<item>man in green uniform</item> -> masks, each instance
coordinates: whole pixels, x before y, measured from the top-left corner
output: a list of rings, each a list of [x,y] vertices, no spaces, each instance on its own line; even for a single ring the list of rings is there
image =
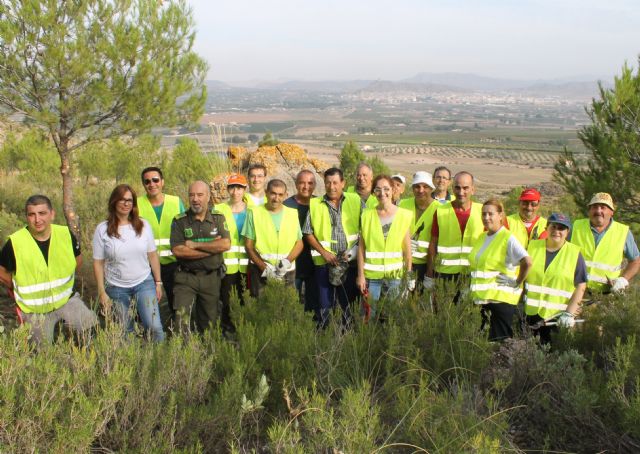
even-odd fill
[[[211,324],[215,324],[217,319],[221,280],[224,275],[224,267],[223,252],[229,250],[231,245],[230,236],[224,217],[221,213],[209,209],[210,189],[204,181],[196,181],[189,186],[189,209],[184,213],[176,216],[172,224],[170,242],[172,251],[178,262],[174,283],[174,304],[176,312],[175,322],[178,329],[183,333],[188,332],[190,325],[190,317],[194,302],[198,303],[199,308],[196,319],[197,328],[202,332]]]
[[[139,215],[148,221],[152,229],[161,265],[161,277],[167,300],[169,312],[168,317],[164,317],[163,326],[168,327],[168,322],[175,316],[174,301],[174,278],[177,267],[177,261],[171,250],[170,243],[171,225],[175,216],[184,212],[184,206],[179,197],[163,193],[164,181],[162,170],[157,167],[147,167],[141,173],[141,178],[146,194],[138,198]],[[165,311],[161,308],[161,315],[166,315]]]

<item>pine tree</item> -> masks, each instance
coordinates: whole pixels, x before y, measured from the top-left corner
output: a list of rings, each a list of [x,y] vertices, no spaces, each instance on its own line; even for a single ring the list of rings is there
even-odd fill
[[[640,182],[640,67],[634,73],[632,68],[625,64],[621,75],[614,78],[614,88],[605,88],[599,83],[599,99],[594,99],[587,109],[591,124],[583,127],[577,135],[590,153],[587,160],[566,149],[555,165],[554,179],[563,185],[567,191],[574,199],[577,205],[584,208],[595,192],[609,192],[617,204],[616,219],[635,223],[640,222],[640,198],[638,190]]]
[[[207,70],[207,64],[192,51],[194,36],[194,24],[192,13],[183,0],[168,1],[148,0],[8,0],[0,3],[0,107],[22,114],[26,120],[42,127],[49,135],[59,155],[62,179],[63,209],[69,226],[78,234],[79,228],[73,201],[73,184],[72,153],[89,143],[112,137],[138,135],[158,126],[171,126],[197,120],[203,111],[206,94],[203,81]]]

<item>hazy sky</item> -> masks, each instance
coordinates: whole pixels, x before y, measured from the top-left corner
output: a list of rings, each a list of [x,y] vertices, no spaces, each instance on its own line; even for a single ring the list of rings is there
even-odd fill
[[[640,50],[640,2],[636,0],[297,0],[187,0],[194,10],[198,30],[195,48],[210,64],[209,79],[228,81],[298,79],[314,80],[331,79],[399,79],[411,77],[419,72],[465,72],[497,77],[524,79],[548,79],[578,76],[607,76],[618,73],[625,60],[635,67]]]

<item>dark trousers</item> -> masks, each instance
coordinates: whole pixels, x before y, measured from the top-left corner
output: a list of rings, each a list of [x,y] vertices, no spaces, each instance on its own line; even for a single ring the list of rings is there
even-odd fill
[[[241,304],[244,304],[243,295],[244,292],[247,287],[247,277],[246,273],[237,272],[232,274],[226,274],[222,280],[221,285],[221,292],[220,290],[222,304],[220,317],[221,319],[221,326],[224,332],[234,332],[235,328],[230,313],[230,302],[232,294],[234,290]]]
[[[221,281],[220,270],[214,270],[211,272],[197,272],[193,273],[184,271],[177,271],[175,277],[174,298],[175,310],[176,310],[175,319],[176,328],[182,333],[187,333],[190,329],[190,320],[194,304],[196,304],[195,316],[197,331],[202,332],[210,326],[217,323]]]
[[[256,298],[260,296],[262,290],[266,285],[268,279],[261,277],[262,272],[254,263],[249,263],[247,271],[248,286],[250,291],[251,296]],[[283,279],[286,286],[295,286],[295,270],[286,273]]]
[[[551,334],[558,331],[557,326],[541,326],[536,329],[531,330],[535,336],[539,336],[540,343],[543,345],[550,344],[551,342]],[[543,322],[544,319],[538,315],[526,315],[525,319],[528,326],[531,327],[539,323]]]
[[[482,325],[483,328],[488,320],[489,322],[489,341],[498,341],[513,337],[513,319],[517,309],[517,305],[499,302],[494,302],[481,305]]]
[[[350,304],[354,303],[359,294],[356,284],[357,270],[356,266],[348,268],[346,278],[344,284],[340,286],[333,286],[329,281],[328,265],[316,266],[315,271],[318,293],[319,310],[316,315],[319,321],[319,326],[325,328],[329,323],[331,311],[338,302],[342,310],[342,321],[344,325],[350,324],[352,319]]]
[[[160,312],[163,317],[162,323],[165,328],[169,327],[175,315],[174,300],[174,283],[175,273],[178,266],[177,262],[173,262],[166,264],[161,264],[161,278],[163,283],[163,287],[167,303],[168,310],[163,312],[162,307]]]
[[[303,275],[296,276],[295,285],[299,296],[300,302],[304,304],[304,310],[308,312],[313,312],[317,314],[319,310],[318,289],[315,274],[312,269],[311,271],[306,271]]]
[[[418,295],[423,295],[423,281],[426,274],[426,270],[427,266],[426,264],[417,264],[413,263],[412,268],[416,275],[416,291]]]

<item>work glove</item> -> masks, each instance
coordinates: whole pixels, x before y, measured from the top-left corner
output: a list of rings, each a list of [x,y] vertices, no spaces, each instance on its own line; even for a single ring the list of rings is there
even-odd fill
[[[574,314],[565,311],[565,312],[560,313],[562,314],[557,318],[557,325],[561,327],[567,328],[571,328],[576,325],[575,324],[575,318]]]
[[[347,261],[351,261],[357,259],[358,243],[356,243],[345,253],[347,260]]]
[[[627,279],[623,277],[618,277],[612,281],[611,287],[611,291],[614,293],[621,293],[628,287],[629,283]]]
[[[279,278],[284,278],[285,275],[288,271],[291,266],[291,262],[288,259],[284,258],[286,259],[281,259],[278,263],[276,269],[276,273]]]
[[[266,262],[266,267],[261,276],[262,277],[266,278],[268,280],[280,279],[280,278],[277,273],[275,266],[268,262]]]
[[[409,292],[413,292],[415,290],[416,286],[416,276],[415,272],[411,271],[407,273],[406,280],[406,288]]]
[[[501,273],[496,277],[496,281],[501,285],[509,287],[515,288],[519,287],[519,285],[516,278],[508,276],[502,273]]]
[[[411,240],[411,250],[412,254],[415,254],[418,250],[418,240]]]
[[[431,291],[429,290],[433,290],[436,284],[436,283],[435,279],[427,276],[425,276],[423,280],[423,284],[424,290]]]

